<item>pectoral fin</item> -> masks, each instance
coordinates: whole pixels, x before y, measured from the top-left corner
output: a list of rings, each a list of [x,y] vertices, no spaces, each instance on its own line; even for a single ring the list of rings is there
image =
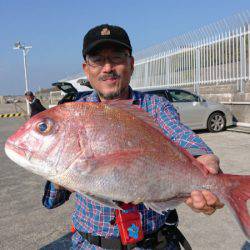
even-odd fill
[[[144,202],[144,204],[146,207],[151,209],[160,214],[163,214],[164,211],[168,211],[167,210],[176,208],[177,206],[183,202],[187,198],[181,197],[176,197],[174,198],[166,201],[154,202]]]

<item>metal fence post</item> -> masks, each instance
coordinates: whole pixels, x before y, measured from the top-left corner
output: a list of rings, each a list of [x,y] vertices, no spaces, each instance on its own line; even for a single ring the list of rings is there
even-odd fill
[[[250,80],[250,24],[248,24],[248,30],[247,28],[248,36],[248,40],[247,38],[248,44],[248,80]]]
[[[166,81],[167,83],[168,88],[170,84],[170,73],[169,62],[169,58],[170,57],[166,56],[166,72],[167,78],[166,79],[168,80]]]
[[[243,78],[245,77],[243,77],[245,74],[245,67],[244,67],[246,62],[245,58],[244,43],[244,35],[241,35],[240,38],[240,77],[241,75],[240,80],[240,87],[239,89],[240,93],[244,93],[245,89],[245,82]]]
[[[145,86],[148,86],[149,82],[148,84],[148,73],[149,75],[148,68],[148,63],[149,63],[147,59],[145,62],[145,73],[144,82]]]
[[[196,60],[195,66],[196,70],[194,86],[194,91],[198,96],[199,94],[199,88],[201,72],[200,57],[200,49],[198,48],[196,49],[195,50],[195,55],[196,55],[195,59],[196,57],[195,62]]]

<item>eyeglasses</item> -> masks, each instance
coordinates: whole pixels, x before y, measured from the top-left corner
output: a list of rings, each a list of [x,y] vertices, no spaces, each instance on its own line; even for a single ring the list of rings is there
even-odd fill
[[[102,67],[105,65],[106,59],[112,64],[117,65],[125,63],[127,58],[131,56],[130,55],[126,53],[122,52],[114,52],[116,53],[112,53],[112,55],[107,57],[100,55],[87,55],[86,57],[86,61],[90,66],[95,67]]]

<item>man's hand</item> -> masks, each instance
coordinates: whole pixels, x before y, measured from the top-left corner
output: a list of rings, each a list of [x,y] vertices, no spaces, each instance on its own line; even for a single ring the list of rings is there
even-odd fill
[[[186,203],[193,211],[198,212],[202,212],[205,214],[210,215],[214,213],[216,209],[222,208],[225,205],[220,202],[218,198],[209,191],[208,190],[204,190],[200,191],[196,190],[191,192],[191,196],[186,201]],[[206,154],[208,155],[204,155],[197,157],[197,160],[203,164],[208,170],[211,174],[216,174],[223,171],[220,170],[219,163],[219,159],[216,155],[212,154]]]

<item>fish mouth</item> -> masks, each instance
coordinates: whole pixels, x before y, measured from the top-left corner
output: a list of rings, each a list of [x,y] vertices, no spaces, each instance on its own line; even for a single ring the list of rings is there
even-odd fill
[[[8,157],[14,162],[18,165],[26,169],[27,170],[39,175],[44,176],[42,177],[48,178],[48,174],[45,170],[47,169],[46,164],[42,161],[37,160],[32,158],[32,162],[31,159],[32,152],[26,149],[15,145],[14,143],[7,141],[5,144],[5,152]],[[55,176],[53,175],[57,173],[52,173],[52,171],[50,171],[50,177]]]
[[[31,152],[26,149],[19,146],[17,146],[13,143],[8,141],[6,141],[5,146],[5,151],[8,157],[9,155],[8,156],[9,152],[11,155],[11,152],[15,152],[16,155],[18,155],[18,157],[22,157],[25,158],[30,159]],[[16,160],[11,159],[14,161]]]
[[[5,144],[5,152],[8,157],[13,161],[19,165],[27,169],[33,168],[33,164],[29,161],[31,152],[26,151],[24,148],[19,147],[8,141]]]

